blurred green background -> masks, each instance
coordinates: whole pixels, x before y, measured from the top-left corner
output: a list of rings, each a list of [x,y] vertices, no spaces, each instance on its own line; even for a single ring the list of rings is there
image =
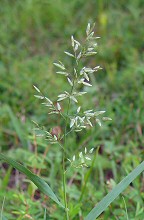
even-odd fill
[[[83,99],[80,104],[89,109],[106,110],[108,116],[112,118],[112,122],[106,123],[100,129],[97,125],[91,132],[74,135],[68,139],[68,143],[72,145],[71,154],[84,143],[89,147],[100,145],[100,153],[98,162],[93,173],[93,178],[90,179],[83,204],[77,204],[77,197],[80,193],[80,186],[82,171],[73,171],[69,178],[76,172],[77,176],[71,187],[68,189],[72,203],[70,204],[71,212],[76,214],[72,218],[78,220],[81,212],[83,217],[93,206],[98,201],[107,193],[107,182],[112,178],[116,183],[143,160],[144,148],[144,54],[144,0],[138,0],[74,0],[70,1],[66,0],[0,0],[0,7],[0,147],[2,152],[23,163],[34,171],[42,169],[41,174],[55,190],[60,181],[59,168],[61,161],[61,154],[58,147],[50,147],[44,140],[35,140],[33,133],[34,126],[31,120],[34,120],[48,128],[61,128],[62,122],[54,117],[49,116],[46,110],[34,97],[33,83],[54,101],[59,93],[67,89],[67,83],[63,77],[58,77],[53,66],[54,61],[61,60],[68,66],[72,66],[71,60],[62,52],[70,48],[70,36],[74,35],[79,41],[83,41],[87,24],[95,22],[95,30],[96,36],[100,36],[98,54],[89,62],[89,66],[101,65],[103,69],[96,74],[92,79],[93,86],[89,93],[88,99]],[[33,185],[20,174],[5,164],[1,164],[0,176],[2,177],[0,181],[2,188],[0,195],[1,202],[5,196],[4,215],[9,219],[43,219],[44,207],[48,207],[49,219],[62,219],[61,210],[57,209],[52,203],[50,208],[49,202],[40,194],[36,200],[36,192]],[[140,176],[124,194],[130,219],[139,220],[144,219],[143,201],[144,197],[144,180]],[[99,219],[124,219],[125,211],[124,203],[121,196]],[[34,151],[36,147],[39,156],[35,157]],[[48,152],[44,159],[43,156],[48,146]],[[57,193],[62,194],[60,186]],[[26,216],[27,212],[30,217]]]

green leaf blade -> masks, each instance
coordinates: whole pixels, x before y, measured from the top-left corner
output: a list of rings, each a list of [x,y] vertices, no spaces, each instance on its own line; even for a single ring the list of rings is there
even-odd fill
[[[27,176],[38,188],[41,192],[48,196],[54,201],[58,204],[63,208],[64,208],[63,204],[59,201],[57,197],[52,190],[48,184],[41,178],[34,174],[28,169],[19,163],[12,159],[2,154],[0,154],[0,159],[6,162]]]
[[[138,166],[129,174],[118,184],[117,184],[115,188],[104,197],[89,213],[84,219],[85,220],[93,220],[95,219],[113,202],[129,185],[138,175],[144,171],[144,161]]]

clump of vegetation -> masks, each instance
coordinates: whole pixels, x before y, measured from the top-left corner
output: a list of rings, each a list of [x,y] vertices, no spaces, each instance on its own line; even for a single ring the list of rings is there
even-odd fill
[[[65,54],[74,60],[72,69],[70,71],[61,61],[53,63],[58,69],[57,74],[63,75],[66,79],[69,86],[69,90],[63,92],[58,95],[56,102],[52,101],[50,97],[45,96],[37,86],[33,86],[38,93],[34,96],[42,101],[42,105],[48,107],[49,114],[55,115],[62,118],[62,131],[56,132],[52,129],[47,130],[44,126],[40,126],[37,122],[34,122],[36,126],[35,131],[35,137],[43,137],[47,140],[49,144],[57,144],[58,146],[57,150],[61,152],[58,166],[61,171],[62,177],[62,186],[60,194],[60,200],[58,197],[53,191],[51,187],[40,177],[34,173],[33,173],[24,166],[12,159],[0,153],[0,158],[14,167],[27,176],[38,188],[45,195],[49,197],[61,207],[60,212],[56,210],[57,215],[52,214],[54,218],[60,217],[60,215],[67,220],[80,218],[86,215],[85,207],[82,209],[82,197],[87,194],[88,182],[97,158],[99,147],[95,148],[92,146],[90,149],[86,146],[77,149],[73,152],[73,147],[68,140],[68,136],[76,132],[76,134],[86,129],[90,132],[90,128],[94,126],[94,123],[98,124],[101,128],[102,121],[110,121],[111,118],[104,116],[105,110],[99,110],[95,111],[90,108],[87,110],[83,109],[83,106],[79,105],[79,100],[82,96],[86,97],[87,90],[86,88],[92,87],[91,80],[91,76],[100,69],[101,69],[99,65],[92,67],[86,66],[82,66],[81,61],[88,57],[96,54],[97,42],[98,37],[94,37],[94,26],[91,27],[89,22],[86,31],[86,38],[83,45],[72,36],[71,41],[73,52],[65,51]],[[95,219],[116,199],[118,195],[124,191],[127,187],[144,169],[144,162],[143,162],[117,185],[114,188],[115,182],[111,180],[107,183],[112,190],[89,212],[89,214],[83,219],[87,220],[91,220]],[[82,179],[82,183],[80,193],[78,196],[78,201],[75,197],[74,203],[70,201],[70,197],[68,191],[68,179],[71,178],[70,181],[74,181],[75,177],[73,173],[76,169],[81,169],[80,174]],[[35,156],[30,158],[36,162],[36,167],[39,169],[37,173],[38,175],[41,171],[41,167],[39,165],[41,161],[36,152]],[[20,219],[25,218],[32,218],[26,212],[22,213],[14,210],[13,214],[20,214]],[[128,220],[128,214],[125,199],[123,198],[125,209],[125,215]],[[43,219],[47,219],[47,211],[46,208]],[[44,154],[44,157],[47,153],[47,148]],[[73,155],[69,155],[70,151],[72,151]],[[11,117],[13,113],[9,110]],[[83,172],[85,168],[87,172]],[[37,149],[36,144],[34,149]],[[138,213],[141,213],[140,208]],[[76,175],[79,174],[77,170]],[[63,104],[65,101],[67,104]],[[66,106],[66,109],[62,106]]]

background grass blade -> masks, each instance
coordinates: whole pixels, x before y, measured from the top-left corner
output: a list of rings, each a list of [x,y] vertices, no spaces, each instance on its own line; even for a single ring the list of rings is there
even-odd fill
[[[5,200],[5,196],[3,199],[1,210],[0,220],[7,220],[3,215],[3,211]]]
[[[2,154],[0,154],[0,159],[6,162],[18,170],[26,175],[38,188],[38,189],[46,195],[48,196],[54,201],[62,207],[63,207],[63,206],[58,199],[48,184],[41,178],[32,173],[29,169],[25,168],[24,166],[10,158],[9,158]]]
[[[24,137],[24,132],[21,125],[19,120],[18,119],[15,115],[10,107],[11,106],[5,105],[4,107],[6,110],[7,111],[12,123],[17,135],[18,135],[19,138],[24,148],[28,147],[27,146],[27,142]]]
[[[123,192],[128,186],[140,173],[144,171],[144,160],[140,165],[136,167],[133,171],[124,178],[116,187],[101,200],[96,207],[93,208],[90,212],[84,219],[85,220],[93,220],[97,218],[112,202],[116,199],[119,194]]]
[[[47,220],[47,212],[45,207],[44,216],[44,220]]]
[[[2,190],[5,190],[7,187],[10,179],[12,168],[11,166],[10,166],[7,171],[3,179],[2,180]]]

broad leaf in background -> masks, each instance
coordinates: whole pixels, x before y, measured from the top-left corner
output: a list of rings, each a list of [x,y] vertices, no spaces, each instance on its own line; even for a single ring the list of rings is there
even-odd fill
[[[5,156],[6,155],[0,154],[0,159],[6,162],[24,174],[36,185],[41,192],[48,196],[54,201],[62,207],[64,208],[64,207],[60,201],[58,199],[48,184],[41,178],[34,174],[28,169],[24,167],[24,166],[10,158]]]
[[[93,220],[97,218],[119,195],[121,193],[125,190],[128,186],[138,175],[144,171],[144,161],[138,166],[129,174],[118,184],[117,185],[114,189],[103,198],[90,212],[84,219],[85,220]]]

